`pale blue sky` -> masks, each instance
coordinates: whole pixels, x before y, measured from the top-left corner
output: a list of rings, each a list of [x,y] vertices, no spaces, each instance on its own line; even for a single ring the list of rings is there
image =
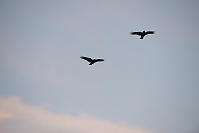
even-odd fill
[[[199,2],[195,0],[121,0],[87,0],[83,1],[77,0],[46,0],[12,1],[0,0],[0,43],[0,96],[17,96],[21,98],[24,103],[39,106],[47,106],[48,110],[57,113],[68,113],[74,115],[85,113],[104,120],[109,120],[118,123],[122,122],[137,126],[157,133],[195,133],[199,132],[199,97],[199,25]],[[155,34],[150,36],[146,36],[144,40],[140,40],[139,37],[130,35],[130,31],[141,31],[144,30],[154,30]],[[105,58],[104,62],[95,64],[90,66],[84,61],[79,58],[81,55],[99,58]]]

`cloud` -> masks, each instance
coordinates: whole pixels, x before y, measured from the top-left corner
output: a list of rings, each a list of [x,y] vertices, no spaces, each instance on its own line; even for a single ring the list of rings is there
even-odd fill
[[[0,100],[0,130],[4,132],[5,133],[16,133],[20,132],[21,133],[26,133],[27,131],[30,133],[36,133],[34,132],[41,133],[52,133],[57,132],[62,133],[150,133],[142,129],[134,128],[128,125],[122,124],[118,124],[105,120],[101,120],[84,114],[84,115],[75,116],[68,114],[58,114],[50,112],[41,107],[34,106],[25,104],[17,97],[1,97]]]
[[[6,112],[0,112],[0,120],[12,118],[14,116],[10,113]]]

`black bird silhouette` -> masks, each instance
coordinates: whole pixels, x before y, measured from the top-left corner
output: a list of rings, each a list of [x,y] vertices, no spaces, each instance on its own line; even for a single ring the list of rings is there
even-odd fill
[[[154,34],[156,32],[152,31],[145,31],[141,32],[131,32],[131,35],[139,35],[141,40],[142,39],[143,39],[145,35],[150,34]]]
[[[88,65],[91,65],[97,62],[104,61],[104,59],[94,59],[87,57],[81,56],[80,58],[85,60],[89,62],[90,64]]]

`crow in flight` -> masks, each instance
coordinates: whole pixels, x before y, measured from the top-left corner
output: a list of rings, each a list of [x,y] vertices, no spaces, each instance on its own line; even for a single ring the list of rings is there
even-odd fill
[[[131,35],[139,35],[141,40],[142,39],[143,39],[145,35],[150,34],[154,34],[156,32],[152,31],[145,31],[141,32],[131,32]]]
[[[88,57],[81,56],[80,58],[85,60],[89,62],[90,64],[88,65],[91,65],[97,62],[104,61],[104,59],[92,59]]]

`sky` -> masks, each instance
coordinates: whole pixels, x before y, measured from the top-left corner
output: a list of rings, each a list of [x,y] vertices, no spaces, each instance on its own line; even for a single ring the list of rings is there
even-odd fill
[[[0,97],[0,131],[3,133],[53,133],[57,132],[62,133],[179,133],[199,133],[199,96],[199,25],[199,2],[195,0],[87,0],[0,0]],[[141,41],[138,36],[129,35],[133,31],[144,31],[150,30],[155,31],[155,35],[148,35]],[[106,61],[89,66],[87,61],[80,59],[80,56],[86,56],[94,58],[102,58]]]

